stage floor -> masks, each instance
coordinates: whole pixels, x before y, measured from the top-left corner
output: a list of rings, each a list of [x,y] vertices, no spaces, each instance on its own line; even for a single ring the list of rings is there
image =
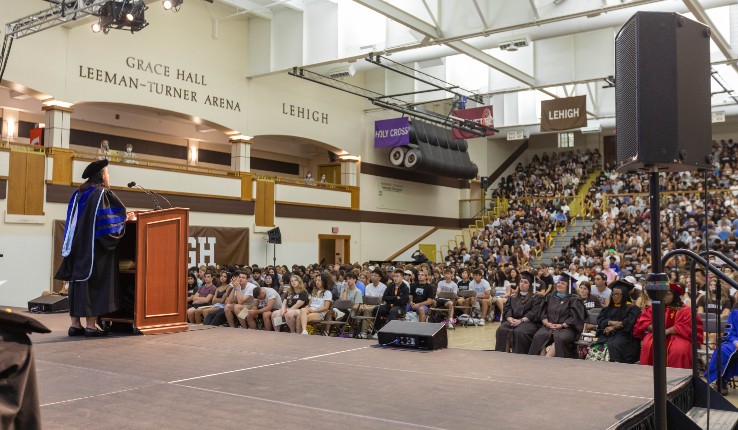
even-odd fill
[[[259,428],[299,429],[315,428],[390,429],[417,428],[436,429],[483,428],[520,429],[608,429],[627,415],[648,405],[652,399],[652,368],[643,366],[556,359],[457,349],[423,352],[376,347],[376,341],[335,338],[196,326],[186,333],[143,336],[115,336],[95,339],[67,338],[68,317],[63,314],[35,316],[54,331],[48,335],[33,334],[44,429],[200,429],[213,427],[228,429]],[[667,369],[670,388],[690,378],[689,370]]]

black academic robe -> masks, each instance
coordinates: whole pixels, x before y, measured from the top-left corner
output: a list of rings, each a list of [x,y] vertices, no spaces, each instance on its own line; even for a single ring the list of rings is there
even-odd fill
[[[641,313],[641,309],[633,305],[623,305],[617,308],[611,303],[608,307],[606,307],[598,314],[597,325],[598,344],[606,344],[608,348],[611,362],[634,363],[639,362],[641,341],[633,337],[632,332],[636,322]],[[608,325],[608,321],[618,321],[623,323],[623,328],[614,330],[608,335],[604,335],[604,330]]]
[[[547,318],[549,323],[558,324],[566,323],[568,327],[557,330],[551,330],[544,326],[540,327],[533,337],[529,355],[540,355],[544,348],[553,343],[555,347],[555,357],[572,358],[576,357],[574,344],[580,335],[583,328],[585,313],[583,303],[577,295],[568,295],[564,297],[559,297],[555,294],[551,294],[542,302],[539,317],[540,322]]]
[[[69,293],[70,315],[76,317],[97,316],[116,311],[119,305],[118,281],[119,277],[119,261],[117,248],[120,238],[125,234],[126,208],[113,192],[101,186],[93,186],[82,191],[76,191],[71,198],[68,209],[62,252],[64,258],[54,279],[69,281]]]
[[[12,313],[0,310],[0,374],[2,378],[0,393],[0,428],[5,429],[32,430],[41,429],[41,420],[35,363],[32,345],[28,333],[50,333],[49,329],[34,319],[22,314]]]
[[[503,306],[503,321],[496,333],[496,342],[495,351],[507,352],[508,344],[513,353],[524,354],[528,353],[534,335],[537,331],[539,327],[537,320],[537,316],[543,297],[531,291],[528,293],[530,297],[524,297],[517,294],[510,297]],[[518,326],[514,327],[506,320],[511,317],[517,319],[527,318],[529,322],[522,322]]]

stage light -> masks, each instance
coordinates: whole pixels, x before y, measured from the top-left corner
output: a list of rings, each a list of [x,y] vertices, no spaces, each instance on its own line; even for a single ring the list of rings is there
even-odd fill
[[[149,25],[145,18],[144,13],[148,8],[143,0],[109,0],[101,6],[97,14],[100,18],[98,23],[92,25],[92,31],[97,33],[101,31],[107,34],[111,28],[131,31],[132,33],[140,30]],[[177,0],[171,0],[176,3]]]
[[[174,10],[175,12],[179,11],[180,8],[184,0],[163,0],[162,3],[162,7],[166,10]]]

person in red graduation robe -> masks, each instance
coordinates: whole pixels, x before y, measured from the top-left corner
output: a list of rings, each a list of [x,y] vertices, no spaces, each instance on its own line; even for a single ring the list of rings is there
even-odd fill
[[[692,368],[692,346],[691,341],[692,329],[690,308],[682,304],[680,297],[684,290],[677,284],[670,284],[670,288],[663,300],[665,306],[666,348],[667,353],[666,362],[666,367],[687,368]],[[644,310],[636,322],[633,332],[633,336],[642,340],[640,359],[640,365],[653,365],[653,339],[652,308],[649,304]],[[697,343],[703,343],[703,328],[701,319],[698,314],[697,319]]]

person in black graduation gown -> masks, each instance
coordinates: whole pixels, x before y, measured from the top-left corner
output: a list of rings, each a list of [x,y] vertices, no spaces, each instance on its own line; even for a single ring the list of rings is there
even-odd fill
[[[50,329],[34,319],[21,314],[0,310],[0,388],[0,428],[5,429],[32,430],[41,429],[41,421],[33,351],[29,333],[49,333]]]
[[[527,354],[529,350],[534,335],[539,327],[537,323],[537,314],[543,297],[532,291],[533,275],[529,272],[521,272],[517,292],[504,303],[502,322],[496,333],[495,351],[507,352],[511,349],[512,353]]]
[[[119,260],[117,246],[125,231],[125,222],[129,219],[133,219],[133,214],[127,214],[125,206],[109,188],[108,160],[104,159],[92,163],[84,170],[82,178],[87,179],[72,196],[68,208],[62,250],[63,261],[54,279],[69,281],[69,296],[71,325],[68,331],[69,336],[85,336],[90,337],[101,336],[108,334],[96,327],[98,316],[116,311],[119,305],[118,292]],[[81,326],[81,317],[86,317],[86,327]]]
[[[529,351],[529,355],[553,355],[564,358],[576,358],[574,343],[578,338],[583,328],[585,313],[583,303],[576,294],[571,294],[573,280],[571,275],[564,273],[559,278],[555,285],[555,291],[544,299],[541,305],[539,316],[542,326],[535,334]],[[547,351],[547,347],[553,344],[553,351]]]
[[[634,338],[632,334],[633,328],[642,311],[631,303],[629,293],[635,286],[623,280],[617,280],[609,285],[612,291],[611,299],[609,305],[600,312],[597,319],[597,331],[598,339],[596,344],[605,344],[608,348],[611,362],[634,363],[639,362],[640,354],[640,339]]]

